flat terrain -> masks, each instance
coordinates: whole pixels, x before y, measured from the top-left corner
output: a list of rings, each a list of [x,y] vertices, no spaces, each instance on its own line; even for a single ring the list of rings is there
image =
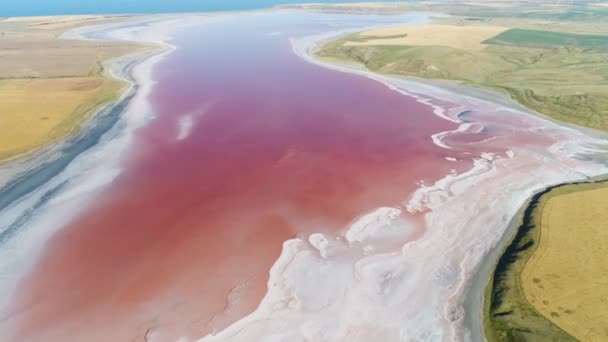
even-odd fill
[[[600,130],[608,130],[608,35],[588,35],[525,29],[507,29],[501,26],[473,25],[449,25],[440,24],[424,26],[432,34],[426,35],[414,27],[406,27],[399,29],[391,29],[389,38],[384,38],[374,31],[350,35],[327,44],[318,51],[319,57],[358,62],[374,72],[454,81],[504,93],[526,107],[556,119]]]
[[[543,207],[540,219],[540,240],[538,246],[525,266],[521,275],[521,283],[525,296],[537,311],[577,339],[583,341],[608,341],[608,265],[606,258],[608,251],[608,184],[597,188],[591,188],[575,192],[550,196]]]
[[[93,76],[87,77],[53,78],[43,79],[16,79],[0,81],[0,111],[3,115],[0,121],[0,129],[3,133],[0,137],[0,160],[7,159],[13,156],[25,153],[31,149],[65,136],[77,128],[79,123],[92,111],[100,105],[115,99],[121,87],[120,83]]]
[[[510,341],[514,340],[535,341],[605,341],[608,337],[605,324],[608,318],[607,302],[608,294],[608,271],[605,260],[608,247],[608,204],[605,200],[608,195],[608,182],[565,185],[550,189],[534,197],[529,205],[516,235],[498,262],[494,276],[486,294],[486,309],[488,313],[485,323],[488,341]]]
[[[525,297],[521,285],[521,272],[537,247],[540,239],[540,213],[552,192],[562,191],[559,189],[551,189],[537,195],[531,199],[516,234],[503,253],[498,262],[494,273],[487,288],[484,301],[486,314],[484,318],[485,333],[488,342],[501,341],[575,341],[575,339],[541,314]]]
[[[521,20],[533,19],[548,20],[587,20],[600,18],[608,12],[606,4],[592,1],[560,2],[546,0],[514,1],[486,1],[482,0],[466,1],[453,0],[448,2],[444,1],[412,1],[361,3],[323,3],[293,4],[278,6],[285,8],[295,8],[328,12],[348,12],[381,13],[385,14],[398,13],[406,11],[423,11],[449,14],[453,16],[464,16],[475,19],[514,18]]]
[[[79,125],[97,108],[115,98],[123,85],[118,81],[104,77],[101,62],[106,59],[119,56],[142,48],[130,44],[63,40],[58,37],[67,29],[85,25],[106,23],[125,19],[124,17],[78,16],[61,17],[11,18],[0,20],[0,114],[0,129],[3,133],[0,137],[0,162],[6,161],[38,148],[78,130]]]
[[[526,107],[559,120],[608,132],[608,10],[603,3],[580,2],[575,4],[535,1],[524,4],[494,2],[406,3],[369,6],[369,12],[394,13],[406,10],[432,11],[451,14],[451,17],[434,18],[432,25],[426,25],[426,30],[435,30],[436,34],[420,39],[414,27],[399,28],[384,32],[374,31],[356,33],[328,43],[318,51],[318,56],[333,61],[358,62],[374,72],[447,80],[496,91],[507,95]],[[608,183],[568,185],[550,189],[534,197],[526,211],[517,233],[499,260],[485,296],[486,312],[484,322],[486,337],[489,341],[607,341],[608,333],[605,323],[608,319],[608,270],[607,266],[608,226]],[[308,5],[309,9],[328,11],[363,12],[362,6],[340,5]],[[506,29],[490,37],[478,33],[458,38],[460,27],[472,29],[479,33],[499,27]]]
[[[373,30],[361,33],[360,38],[369,38],[363,41],[347,42],[345,46],[368,46],[389,45],[406,46],[404,45],[421,46],[444,46],[475,51],[481,50],[487,47],[482,42],[491,38],[508,29],[504,27],[488,26],[467,26],[445,25],[418,25],[410,27],[399,27]]]
[[[555,32],[539,30],[519,29],[510,29],[495,36],[483,42],[485,44],[511,46],[520,47],[541,48],[545,49],[558,48],[566,46],[584,49],[593,49],[604,50],[608,49],[608,36],[592,34],[576,34],[560,32]]]

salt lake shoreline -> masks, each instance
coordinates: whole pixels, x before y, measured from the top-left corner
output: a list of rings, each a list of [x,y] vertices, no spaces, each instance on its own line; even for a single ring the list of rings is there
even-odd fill
[[[76,135],[55,143],[33,154],[8,163],[0,167],[0,212],[15,201],[44,184],[61,172],[71,162],[83,152],[97,144],[103,136],[117,124],[123,113],[142,85],[133,76],[132,72],[135,67],[153,57],[167,52],[168,47],[158,44],[159,49],[126,55],[106,62],[107,69],[111,72],[113,77],[126,81],[128,85],[118,101],[98,109],[82,127],[81,131]],[[474,341],[484,340],[484,294],[499,257],[514,235],[524,211],[533,195],[511,220],[498,245],[484,259],[471,281],[465,296],[465,325],[469,334],[468,339]],[[513,105],[516,110],[522,110],[521,106],[508,99],[504,103],[496,102],[499,97],[505,99],[504,95],[483,90],[479,91],[475,88],[467,90],[468,86],[451,86],[428,80],[407,78],[408,82],[418,83],[423,87],[437,88],[452,92],[456,89],[466,96],[474,97],[505,106]],[[336,70],[335,66],[314,59],[310,44],[305,51],[299,51],[300,56],[313,63]],[[338,70],[356,74],[369,73],[369,78],[385,82],[369,72],[358,69],[351,65],[341,65]],[[16,232],[10,229],[0,232],[0,242],[10,238]],[[327,35],[320,40],[308,42],[317,45],[325,39],[332,39],[345,32],[333,33],[331,38]],[[132,25],[128,19],[118,25]],[[600,134],[605,138],[605,134],[584,130],[590,134]],[[527,109],[525,110],[532,115],[539,114]],[[580,128],[565,125],[580,131]],[[307,56],[302,55],[301,52],[305,52]],[[160,20],[165,17],[159,16]]]
[[[486,307],[485,296],[487,288],[491,283],[498,261],[517,233],[521,225],[525,212],[535,197],[551,189],[567,185],[591,183],[606,181],[608,174],[594,177],[584,180],[575,180],[549,185],[534,192],[525,202],[511,219],[498,244],[485,257],[470,281],[464,297],[464,309],[466,314],[464,319],[465,335],[465,341],[486,341],[485,311]],[[315,55],[320,46],[324,44],[353,32],[349,31],[330,34],[310,43],[304,50],[306,54],[304,58],[316,64],[335,70],[357,74],[382,82],[373,76],[385,76],[389,79],[393,78],[428,86],[497,104],[532,115],[537,116],[562,126],[599,138],[608,139],[608,133],[560,121],[537,112],[518,103],[504,94],[452,81],[427,79],[397,75],[387,75],[375,73],[358,64],[335,61],[324,61]]]

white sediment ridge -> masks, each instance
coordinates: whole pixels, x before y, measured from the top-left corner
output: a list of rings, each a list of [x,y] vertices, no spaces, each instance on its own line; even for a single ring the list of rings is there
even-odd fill
[[[592,154],[608,147],[605,140],[525,112],[422,82],[374,74],[360,68],[323,63],[311,55],[318,44],[341,33],[333,32],[319,36],[292,39],[294,52],[306,60],[334,70],[356,74],[381,82],[391,89],[431,107],[436,115],[459,126],[453,131],[436,133],[428,140],[452,154],[444,159],[451,165],[459,163],[466,151],[472,168],[463,172],[452,172],[433,184],[423,184],[413,193],[404,195],[399,207],[383,207],[364,214],[339,236],[316,234],[286,241],[280,256],[271,269],[267,292],[257,310],[223,330],[201,337],[200,341],[476,341],[479,334],[463,323],[470,309],[465,304],[467,296],[483,296],[483,289],[472,288],[472,279],[490,252],[499,248],[512,218],[535,192],[555,184],[594,177],[607,172],[607,166],[593,160]],[[120,166],[135,130],[155,115],[146,100],[154,84],[150,69],[166,54],[156,54],[137,65],[130,71],[139,89],[116,125],[104,135],[101,142],[78,157],[60,174],[0,212],[0,230],[7,229],[33,208],[37,208],[17,237],[5,242],[0,251],[0,275],[24,274],[35,261],[48,238],[93,201],[97,193],[121,172]],[[210,17],[192,15],[147,17],[125,23],[80,29],[67,35],[72,38],[109,39],[127,40],[165,45],[172,30],[200,23]],[[507,113],[517,120],[516,127],[495,136],[493,140],[461,141],[456,138],[475,135],[493,124],[492,120]],[[127,57],[108,64],[115,76],[127,79]],[[3,280],[0,307],[5,306],[16,283]],[[192,127],[192,118],[184,118],[183,125],[176,130],[176,139],[185,136]],[[58,187],[60,192],[38,209],[36,204]],[[539,141],[521,142],[517,135],[539,136]],[[459,114],[472,108],[474,113],[464,121]]]

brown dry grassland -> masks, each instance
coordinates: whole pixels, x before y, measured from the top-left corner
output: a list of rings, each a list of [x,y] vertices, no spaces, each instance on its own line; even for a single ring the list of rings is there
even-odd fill
[[[77,131],[81,123],[99,107],[116,99],[124,84],[104,76],[101,61],[122,55],[145,48],[125,43],[115,43],[63,40],[58,37],[66,30],[83,25],[107,23],[125,19],[125,17],[83,16],[11,18],[0,21],[0,133],[0,163],[7,161],[28,153]]]
[[[531,0],[524,2],[406,2],[382,5],[306,5],[302,7],[321,11],[393,13],[414,10],[447,13],[453,16],[433,19],[436,28],[447,28],[422,37],[411,27],[382,32],[365,32],[343,37],[324,46],[317,55],[332,61],[357,62],[376,72],[449,80],[505,93],[524,106],[559,120],[608,132],[608,43],[608,9],[593,2],[561,3]],[[521,226],[498,262],[485,296],[486,314],[484,321],[486,340],[493,341],[608,341],[608,182],[599,182],[552,187],[534,197],[526,210]],[[484,40],[474,36],[451,38],[448,27],[466,28],[501,27],[514,28]]]

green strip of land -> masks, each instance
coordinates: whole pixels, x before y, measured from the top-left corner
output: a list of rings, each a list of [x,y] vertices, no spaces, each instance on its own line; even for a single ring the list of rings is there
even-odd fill
[[[484,323],[488,341],[572,341],[580,340],[601,341],[608,338],[608,329],[602,328],[602,320],[608,313],[605,306],[600,303],[605,300],[605,275],[602,271],[602,260],[605,256],[606,236],[603,232],[606,203],[600,199],[608,192],[608,181],[599,181],[556,186],[534,196],[528,206],[515,236],[507,247],[498,262],[492,279],[486,290],[485,308],[486,312]],[[563,209],[557,212],[552,211],[556,207],[569,207],[573,215],[567,215]],[[550,253],[559,254],[560,258],[550,258]],[[581,259],[589,258],[583,266]],[[533,276],[525,277],[526,271]],[[564,318],[569,324],[562,325]],[[546,234],[554,235],[550,240]],[[593,290],[593,285],[600,286]],[[536,261],[531,265],[533,257]]]
[[[358,34],[349,35],[327,44],[318,51],[318,56],[322,58],[360,63],[374,72],[454,81],[503,93],[530,109],[559,120],[595,129],[608,131],[608,35],[576,35],[559,32],[549,32],[534,30],[515,30],[511,29],[486,41],[487,47],[478,52],[449,46],[373,45],[374,38]]]
[[[521,224],[518,228],[515,236],[506,248],[498,262],[493,276],[486,289],[484,322],[486,338],[489,342],[526,341],[577,341],[542,315],[527,300],[523,292],[521,284],[521,272],[537,247],[540,236],[539,219],[542,208],[548,199],[548,194],[554,189],[548,189],[533,197],[525,211]]]

